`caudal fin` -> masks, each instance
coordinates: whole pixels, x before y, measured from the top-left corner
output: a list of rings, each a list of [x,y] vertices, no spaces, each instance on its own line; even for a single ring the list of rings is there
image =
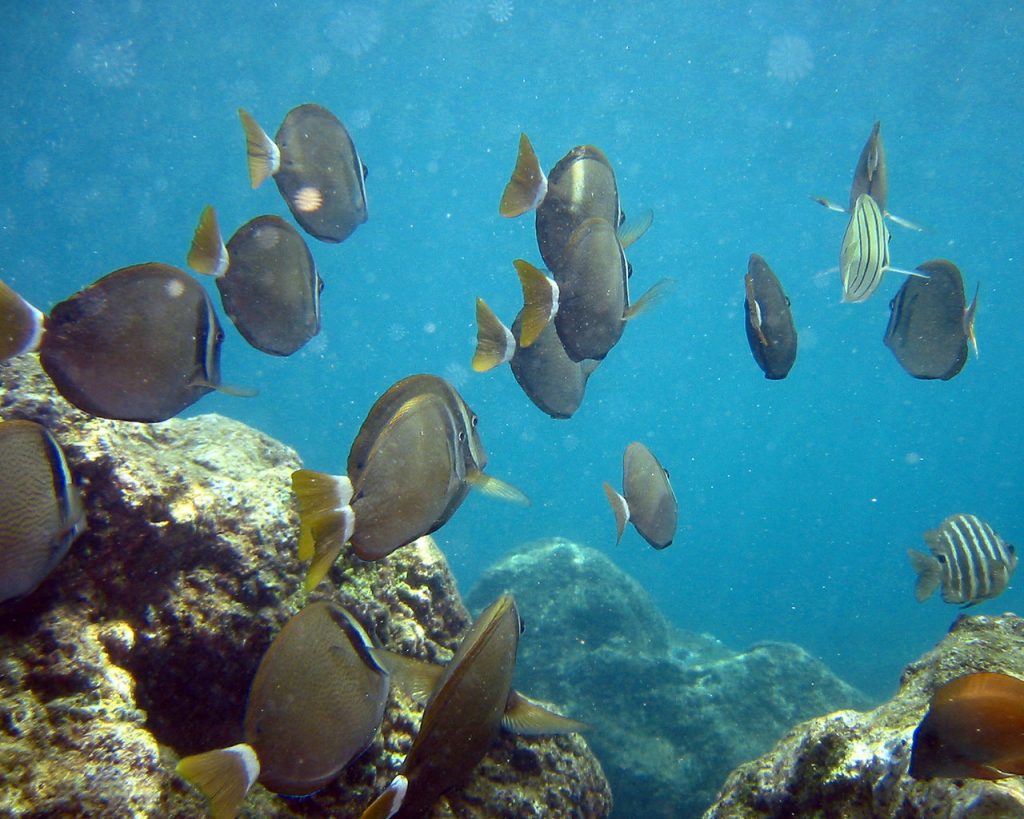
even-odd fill
[[[27,302],[5,283],[0,280],[0,362],[38,349],[44,329],[44,318],[43,313]]]
[[[249,789],[259,776],[260,766],[256,753],[249,745],[241,744],[191,756],[181,759],[176,767],[176,772],[202,792],[209,801],[212,819],[234,819]]]
[[[402,806],[408,787],[408,781],[405,776],[398,774],[387,789],[371,803],[361,815],[361,819],[389,819],[397,813]]]
[[[625,498],[620,494],[606,481],[603,484],[605,494],[615,516],[617,537],[616,540],[616,546],[620,543],[626,524],[630,517],[630,513],[628,504]]]
[[[939,561],[934,557],[909,548],[908,553],[913,569],[918,575],[915,587],[915,596],[918,601],[922,602],[929,598],[938,587],[941,581],[941,567]]]
[[[478,297],[476,303],[477,335],[477,344],[472,361],[472,369],[477,372],[486,372],[510,360],[515,353],[516,343],[512,333],[497,317],[482,298]]]
[[[208,204],[203,210],[196,228],[187,258],[188,265],[198,273],[220,277],[226,273],[229,263],[228,252],[222,238],[214,208]]]
[[[519,148],[516,164],[511,177],[504,190],[499,207],[499,213],[505,217],[516,217],[539,206],[547,193],[548,181],[541,167],[527,135],[523,132],[520,137]]]
[[[277,145],[263,130],[252,116],[243,109],[239,109],[239,114],[245,134],[247,145],[247,160],[252,189],[258,188],[266,178],[275,174],[280,169],[280,151]]]
[[[513,689],[509,695],[504,716],[502,720],[502,727],[513,733],[527,736],[553,734],[565,734],[585,731],[592,727],[588,724],[557,714]]]
[[[298,500],[300,520],[299,560],[311,560],[304,584],[307,591],[312,590],[325,576],[354,531],[355,516],[350,504],[353,493],[351,482],[346,476],[335,476],[310,470],[301,469],[292,473],[292,488]]]
[[[523,292],[524,304],[520,319],[519,342],[521,347],[528,348],[534,343],[557,313],[559,296],[558,287],[554,280],[547,276],[538,268],[522,259],[513,260]]]

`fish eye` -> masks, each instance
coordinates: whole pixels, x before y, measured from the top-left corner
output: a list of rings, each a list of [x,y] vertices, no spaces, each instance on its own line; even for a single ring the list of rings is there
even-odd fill
[[[222,329],[218,329],[216,336],[216,341],[219,345],[225,338],[225,334]]]
[[[623,210],[619,210],[619,215],[618,226],[622,226],[626,220],[626,216]]]
[[[471,424],[472,428],[476,428],[478,424],[478,418],[479,417],[474,414],[471,418]]]
[[[365,164],[365,163],[360,162],[361,166],[362,174],[364,181],[368,176],[368,168]]]
[[[318,292],[321,293],[323,292],[325,285],[325,283],[323,279],[319,279],[318,286]]]
[[[458,441],[463,444],[466,440],[466,434],[464,430],[460,430],[458,433]]]
[[[939,554],[941,555],[937,555],[937,559],[940,563],[944,564],[946,563],[946,559],[945,555]]]
[[[631,262],[627,261],[626,265],[627,271],[627,278],[631,278],[631,277],[633,273],[633,268]]]
[[[1006,543],[1008,552],[1012,555],[1015,554],[1015,546],[1012,544],[1007,544]]]

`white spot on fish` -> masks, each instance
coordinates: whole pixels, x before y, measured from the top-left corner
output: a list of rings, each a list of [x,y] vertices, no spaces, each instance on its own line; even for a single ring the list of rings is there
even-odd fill
[[[321,191],[317,188],[311,186],[307,186],[298,190],[293,197],[293,204],[300,212],[307,213],[318,210],[323,205],[323,196]]]
[[[166,283],[165,287],[168,297],[173,298],[178,298],[185,294],[185,285],[179,279],[171,279]]]

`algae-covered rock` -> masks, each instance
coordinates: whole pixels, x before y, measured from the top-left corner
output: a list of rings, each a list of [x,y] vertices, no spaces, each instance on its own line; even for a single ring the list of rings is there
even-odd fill
[[[673,630],[640,585],[599,552],[559,539],[523,547],[504,558],[484,574],[467,599],[474,611],[503,591],[512,591],[526,615],[515,684],[522,691],[551,701],[595,727],[587,736],[611,784],[618,817],[697,817],[711,803],[720,784],[735,766],[770,747],[796,721],[844,706],[866,706],[866,698],[829,672],[824,665],[793,644],[761,643],[742,653],[729,650],[712,637]]]
[[[732,772],[715,803],[706,814],[707,819],[813,816],[917,819],[927,817],[959,817],[975,819],[1005,819],[1024,816],[1024,786],[1019,776],[997,781],[939,778],[919,782],[907,775],[914,731],[926,712],[933,691],[951,679],[974,671],[996,671],[1024,678],[1024,620],[1010,613],[997,617],[961,616],[938,646],[905,669],[895,698],[869,712],[843,711],[816,718],[794,728],[768,753]]]
[[[178,756],[240,742],[245,699],[258,661],[281,625],[307,601],[300,591],[304,568],[295,558],[298,524],[290,489],[290,473],[301,464],[293,450],[240,423],[214,415],[147,425],[92,418],[58,397],[32,356],[0,364],[0,417],[35,419],[49,428],[63,447],[85,497],[89,528],[32,596],[0,606],[0,816],[203,816],[205,802],[173,773]],[[447,661],[470,621],[443,555],[428,537],[372,564],[344,555],[309,599],[328,598],[349,608],[371,634],[389,648],[435,662]],[[580,737],[501,737],[465,788],[437,806],[434,816],[604,816],[610,811],[610,796],[599,766]],[[381,732],[370,748],[325,789],[310,798],[283,800],[257,786],[246,801],[243,816],[356,816],[392,778],[412,741],[422,707],[394,691]]]

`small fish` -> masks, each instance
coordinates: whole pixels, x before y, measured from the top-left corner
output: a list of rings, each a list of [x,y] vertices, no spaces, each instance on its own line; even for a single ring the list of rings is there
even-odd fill
[[[795,361],[797,352],[797,336],[789,301],[782,289],[780,282],[765,260],[757,254],[751,254],[748,263],[748,271],[745,277],[745,324],[747,338],[753,357],[768,379],[776,380],[786,378]]]
[[[255,348],[272,355],[289,356],[320,332],[320,296],[323,286],[312,256],[302,236],[280,217],[272,215],[259,216],[239,228],[225,246],[218,225],[214,209],[208,205],[202,213],[188,257],[188,265],[198,272],[215,276],[224,309],[243,337]]]
[[[942,584],[942,598],[946,603],[963,604],[964,608],[998,596],[1007,588],[1010,576],[1017,566],[1015,547],[1002,539],[990,525],[971,514],[959,513],[947,517],[938,528],[925,533],[924,538],[932,555],[927,555],[912,549],[907,551],[913,567],[918,575],[915,591],[916,599],[923,602]]]
[[[436,531],[450,519],[472,488],[514,502],[528,504],[526,496],[510,485],[483,473],[488,460],[477,430],[477,417],[450,383],[433,375],[413,375],[396,383],[375,402],[351,446],[345,476],[333,476],[309,470],[297,470],[291,478],[299,502],[301,523],[299,559],[312,561],[306,576],[306,588],[313,588],[324,576],[347,541],[363,560],[376,560],[422,536]]]
[[[977,349],[974,326],[978,300],[977,288],[971,306],[967,306],[962,274],[955,264],[946,260],[932,260],[919,265],[917,269],[928,275],[928,279],[908,278],[890,303],[891,314],[884,340],[902,367],[915,378],[950,380],[961,371],[968,357],[968,341]]]
[[[473,624],[450,661],[433,684],[416,736],[399,773],[387,790],[364,811],[362,819],[383,819],[394,816],[405,819],[425,816],[440,796],[468,778],[493,742],[501,725],[524,734],[565,733],[583,730],[588,726],[547,711],[513,690],[511,684],[519,639],[522,628],[515,602],[511,595],[505,594],[489,606]]]
[[[530,346],[525,346],[523,325],[526,308],[519,312],[510,330],[497,318],[482,299],[477,299],[478,344],[473,363],[474,370],[485,371],[506,362],[510,363],[514,377],[529,399],[541,410],[557,420],[571,417],[582,403],[587,381],[600,362],[586,360],[578,363],[568,357],[553,325],[548,324]]]
[[[326,242],[342,242],[361,224],[367,221],[367,205],[365,185],[366,170],[344,125],[329,110],[314,104],[304,104],[290,110],[272,141],[251,115],[243,109],[238,109],[247,140],[249,170],[252,187],[256,188],[269,176],[273,176],[283,197],[297,222],[312,236]]]
[[[843,301],[853,303],[863,302],[873,294],[881,282],[882,276],[887,270],[921,278],[928,278],[925,273],[891,267],[888,245],[891,237],[878,206],[869,194],[861,194],[856,200],[842,243],[840,259],[840,271],[843,288]]]
[[[620,542],[627,521],[631,522],[642,537],[655,549],[663,549],[671,545],[677,528],[678,504],[669,479],[669,474],[646,446],[638,442],[633,442],[626,447],[623,460],[623,494],[617,493],[607,481],[602,485],[616,518],[617,538],[616,543]]]
[[[0,280],[0,362],[38,349],[42,335],[44,323],[44,314],[25,300],[5,283]]]
[[[309,604],[290,619],[274,639],[261,660],[250,688],[245,714],[242,744],[183,758],[176,767],[177,773],[202,791],[209,798],[215,819],[229,819],[236,815],[251,785],[257,781],[273,792],[291,796],[307,795],[323,787],[369,746],[380,727],[390,688],[390,673],[379,662],[367,633],[347,610],[323,601]]]
[[[82,500],[62,450],[49,431],[35,422],[24,420],[0,421],[0,526],[0,602],[30,594],[59,563],[72,543],[85,530],[86,520]]]
[[[837,212],[852,213],[858,197],[862,194],[870,195],[877,205],[879,210],[885,217],[902,226],[917,231],[923,230],[919,226],[887,211],[888,191],[888,177],[886,155],[880,129],[880,122],[876,121],[867,141],[861,151],[854,173],[849,199],[849,207],[845,208],[824,198],[814,198],[818,203]]]
[[[97,416],[119,420],[153,422],[169,419],[214,389],[242,395],[246,392],[221,385],[219,350],[224,336],[212,303],[203,287],[184,271],[162,263],[149,263],[116,270],[54,307],[47,318],[40,348],[40,363],[63,396],[80,409]]]
[[[659,281],[636,302],[631,305],[628,284],[630,271],[621,242],[614,226],[606,220],[597,217],[587,219],[575,230],[565,249],[561,268],[552,272],[558,287],[558,305],[554,320],[558,334],[569,357],[575,361],[586,359],[602,360],[620,339],[627,321],[639,315],[666,292],[670,284],[669,278]]]
[[[955,678],[935,691],[926,714],[914,733],[909,772],[916,780],[942,777],[998,780],[1013,775],[1024,775],[1024,680],[1001,673],[977,672]]]

